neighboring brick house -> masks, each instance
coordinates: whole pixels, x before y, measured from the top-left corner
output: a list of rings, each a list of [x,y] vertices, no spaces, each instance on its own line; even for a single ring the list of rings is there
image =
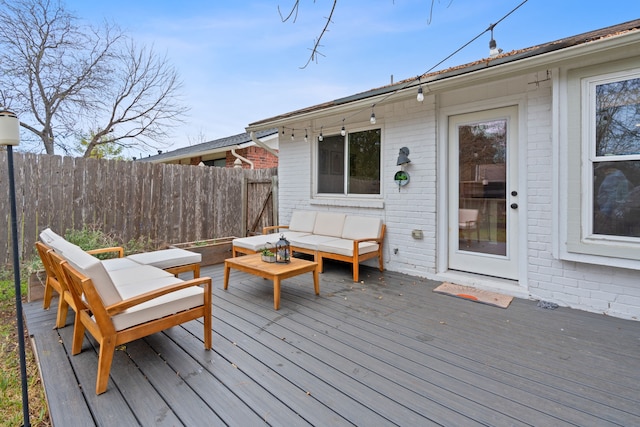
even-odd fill
[[[140,159],[142,161],[158,163],[196,165],[203,164],[208,166],[225,167],[229,168],[236,167],[260,169],[278,167],[278,149],[279,135],[277,129],[267,129],[255,133],[255,141],[249,133],[244,133],[166,152]]]
[[[379,217],[387,224],[383,264],[388,270],[457,283],[629,319],[640,319],[640,19],[611,27],[512,52],[494,55],[473,62],[252,123],[246,129],[253,132],[275,128],[297,137],[292,141],[282,138],[279,149],[279,217],[284,225],[294,209],[326,210]],[[471,210],[478,221],[460,221]]]

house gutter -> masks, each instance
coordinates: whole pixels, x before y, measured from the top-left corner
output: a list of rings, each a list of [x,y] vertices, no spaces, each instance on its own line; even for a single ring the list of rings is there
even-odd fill
[[[253,142],[258,146],[264,149],[271,154],[278,158],[279,156],[278,152],[274,150],[266,144],[259,140],[256,136],[254,131],[250,131],[250,137]]]
[[[233,148],[229,151],[231,151],[232,155],[241,161],[246,163],[250,165],[250,169],[254,169],[254,163],[246,158],[236,153],[235,148]],[[240,148],[239,146],[236,148]]]

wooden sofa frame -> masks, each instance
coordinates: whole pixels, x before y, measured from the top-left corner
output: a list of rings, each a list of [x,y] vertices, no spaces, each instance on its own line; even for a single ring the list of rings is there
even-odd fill
[[[324,252],[298,247],[292,244],[291,247],[292,252],[298,252],[313,256],[314,261],[318,263],[319,271],[323,273],[323,259],[332,259],[352,264],[353,274],[353,282],[359,282],[359,264],[366,260],[378,257],[378,267],[380,272],[384,271],[383,247],[383,242],[386,229],[386,225],[382,223],[379,236],[375,238],[353,240],[353,256],[348,256],[330,252]],[[363,242],[376,242],[379,248],[375,251],[362,254],[359,253],[359,244]],[[269,226],[263,227],[262,234],[264,235],[272,233],[281,229],[288,229],[289,225],[278,225],[276,226]],[[240,254],[251,254],[256,252],[245,248],[233,247],[232,254],[234,257]]]

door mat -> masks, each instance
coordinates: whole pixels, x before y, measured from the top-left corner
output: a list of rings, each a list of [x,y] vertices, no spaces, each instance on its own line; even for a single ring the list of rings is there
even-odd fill
[[[433,290],[435,292],[449,295],[470,300],[476,302],[482,303],[502,308],[507,308],[513,299],[513,297],[466,286],[458,285],[446,282],[445,282]]]

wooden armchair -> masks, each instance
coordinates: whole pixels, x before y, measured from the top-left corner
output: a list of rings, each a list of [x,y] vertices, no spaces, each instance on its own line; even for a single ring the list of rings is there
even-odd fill
[[[85,252],[81,251],[75,253],[65,253],[66,261],[60,263],[77,309],[73,335],[72,354],[81,353],[85,330],[90,333],[100,344],[96,385],[96,395],[106,391],[115,348],[120,345],[202,317],[204,321],[204,347],[211,350],[212,332],[211,281],[209,276],[185,281],[173,276],[148,279],[140,276],[132,286],[124,285],[116,288],[100,262]]]
[[[67,293],[68,287],[60,266],[64,259],[55,253],[53,249],[41,242],[36,242],[35,244],[37,251],[45,269],[46,275],[45,287],[43,305],[44,310],[49,309],[53,295],[53,290],[59,294],[58,303],[58,308],[56,322],[56,328],[61,328],[65,326],[69,305],[77,313],[76,306],[71,295]],[[86,251],[90,254],[109,253],[117,253],[118,257],[122,258],[124,251],[122,247],[109,247]]]
[[[53,261],[50,254],[53,253],[53,250],[41,242],[36,242],[36,248],[45,270],[47,277],[46,276],[43,306],[44,310],[49,309],[54,290],[59,294],[56,324],[56,328],[64,327],[68,311],[68,301],[64,298],[66,287],[65,283],[60,283],[59,277],[54,267]]]

